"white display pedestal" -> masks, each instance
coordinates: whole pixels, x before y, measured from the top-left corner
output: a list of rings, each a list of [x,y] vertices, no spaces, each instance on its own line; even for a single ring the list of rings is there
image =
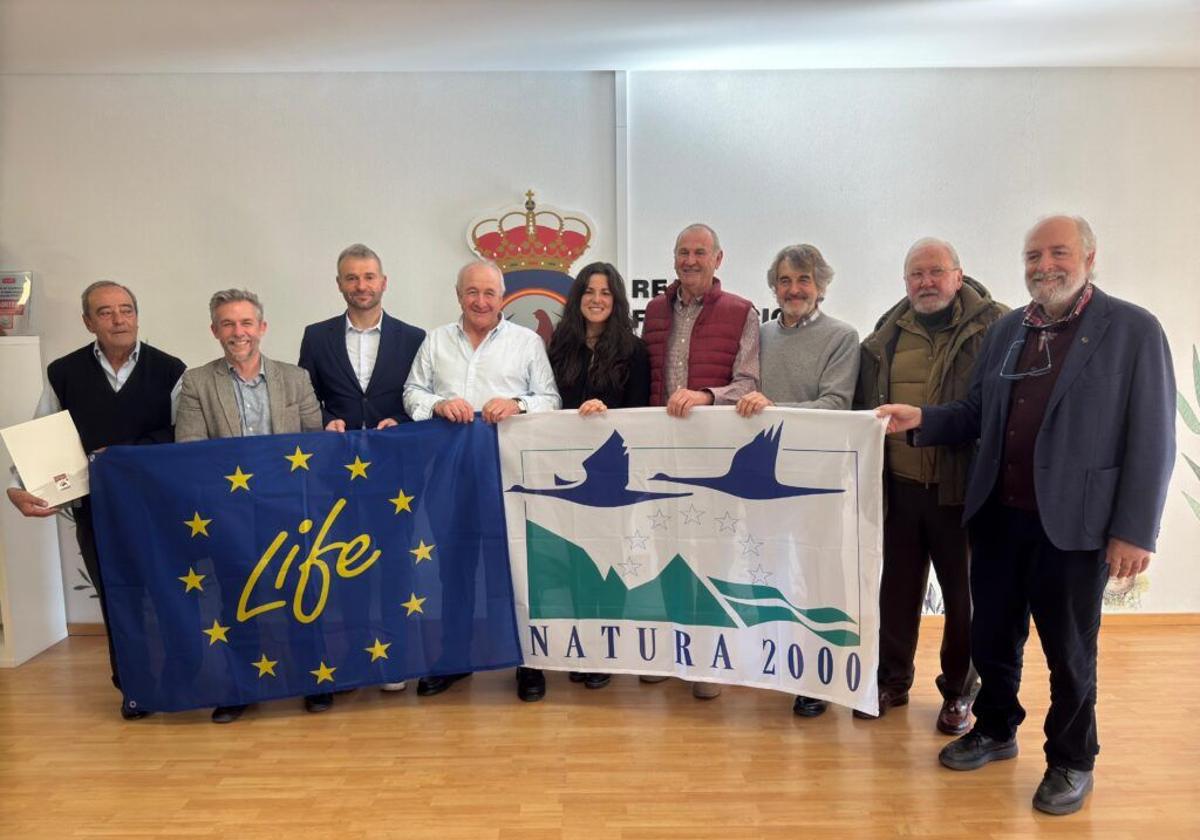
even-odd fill
[[[0,504],[0,667],[16,667],[67,636],[66,616],[58,537],[54,518],[25,518],[3,497]],[[35,336],[0,337],[0,428],[30,420],[43,386],[43,369],[39,338]],[[7,489],[10,477],[11,457],[0,442],[0,484]]]

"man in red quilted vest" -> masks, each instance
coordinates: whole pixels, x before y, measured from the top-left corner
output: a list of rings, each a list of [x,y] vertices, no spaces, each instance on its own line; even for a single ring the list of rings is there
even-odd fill
[[[750,301],[721,289],[721,282],[714,276],[724,257],[717,234],[710,226],[700,223],[689,225],[677,237],[674,250],[675,269],[678,279],[646,306],[643,337],[650,355],[651,405],[665,405],[671,416],[686,418],[694,405],[735,405],[741,397],[759,388],[759,313]],[[720,685],[694,682],[693,695],[707,700],[720,695]],[[657,682],[662,678],[642,678],[648,682]]]
[[[759,386],[759,314],[750,301],[723,290],[715,273],[723,258],[718,236],[710,226],[698,223],[687,226],[677,237],[674,252],[677,280],[651,301],[646,310],[643,336],[651,359],[651,405],[665,405],[672,416],[686,417],[693,405],[732,405]]]

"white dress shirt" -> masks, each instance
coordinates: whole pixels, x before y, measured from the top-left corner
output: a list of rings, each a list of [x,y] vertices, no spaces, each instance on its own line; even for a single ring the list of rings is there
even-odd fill
[[[361,330],[355,327],[347,314],[345,321],[346,327],[345,337],[347,355],[361,388],[365,392],[369,384],[377,358],[381,339],[381,328],[383,313],[381,309],[379,320],[372,326]]]
[[[522,398],[529,412],[558,410],[561,402],[542,339],[531,330],[503,319],[483,340],[477,348],[473,347],[460,318],[458,322],[442,326],[428,333],[414,360],[404,391],[404,409],[414,421],[429,419],[436,404],[447,399],[464,398],[477,412],[492,398]]]

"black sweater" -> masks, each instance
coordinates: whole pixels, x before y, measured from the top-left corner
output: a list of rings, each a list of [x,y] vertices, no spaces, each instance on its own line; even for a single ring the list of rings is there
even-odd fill
[[[629,374],[624,389],[599,392],[590,383],[592,352],[585,345],[582,349],[582,367],[584,374],[581,380],[571,383],[560,381],[556,382],[562,401],[562,409],[577,409],[583,402],[593,398],[600,399],[609,408],[645,407],[649,404],[650,379],[649,372],[649,357],[644,343],[638,338],[629,362]]]
[[[48,379],[63,409],[69,412],[79,434],[85,451],[89,453],[110,445],[172,442],[170,394],[186,367],[182,361],[143,342],[136,365],[120,391],[114,391],[90,344],[52,362],[47,369]]]

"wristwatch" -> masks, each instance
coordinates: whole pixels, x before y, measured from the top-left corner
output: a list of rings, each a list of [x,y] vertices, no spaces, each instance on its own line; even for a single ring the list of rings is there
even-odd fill
[[[528,413],[528,407],[526,401],[521,397],[514,397],[513,400],[517,404],[518,408],[520,414],[524,414]]]

